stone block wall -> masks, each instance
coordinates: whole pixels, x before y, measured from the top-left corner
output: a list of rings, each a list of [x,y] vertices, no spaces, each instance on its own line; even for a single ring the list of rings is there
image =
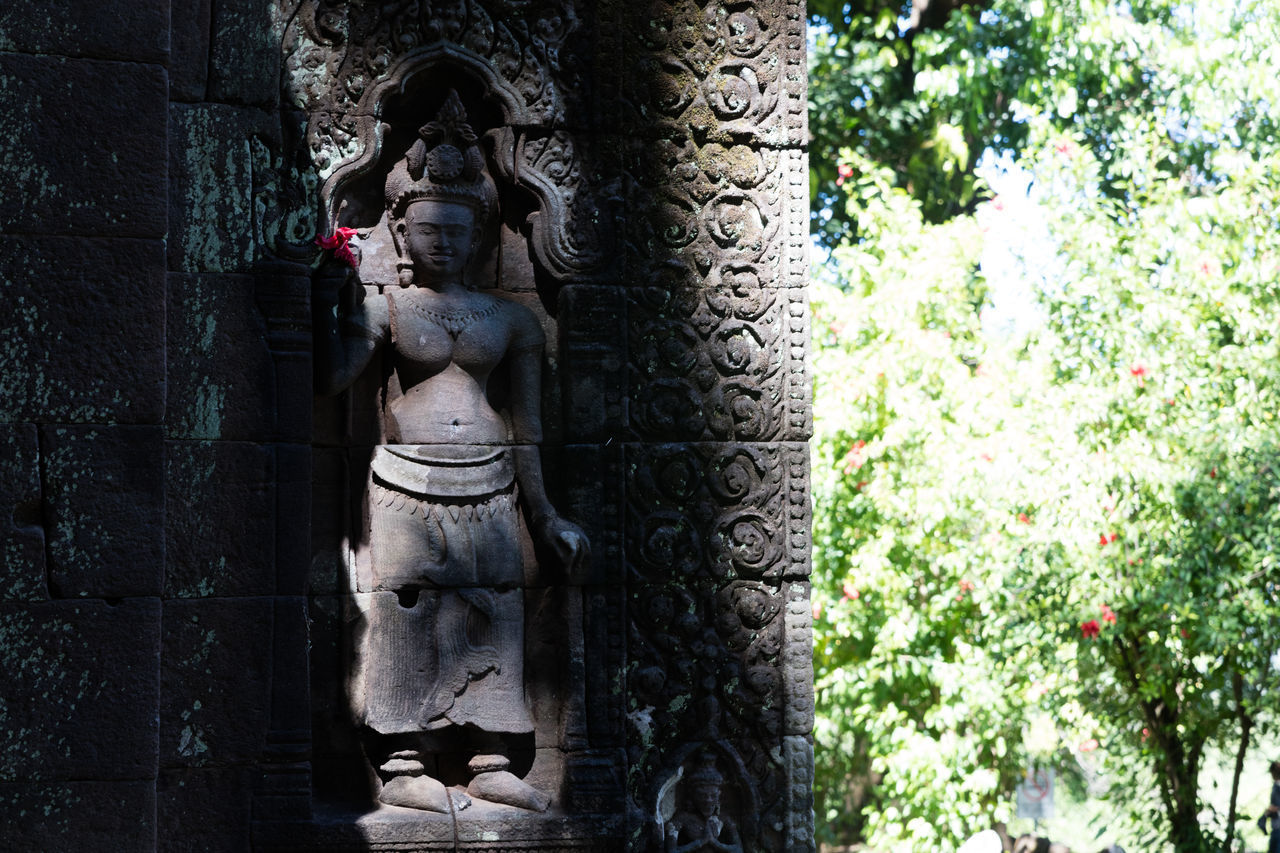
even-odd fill
[[[0,570],[0,653],[5,673],[0,694],[0,814],[5,850],[246,850],[269,727],[273,630],[281,597],[279,562],[308,559],[306,484],[310,481],[309,368],[297,373],[307,408],[292,434],[277,427],[279,359],[273,357],[255,283],[254,151],[280,136],[278,47],[264,3],[143,1],[105,6],[60,0],[15,0],[0,6],[0,112],[7,136],[0,162],[0,278],[6,310],[0,313],[0,489],[4,547]]]
[[[242,850],[282,844],[269,828],[315,826],[314,748],[339,721],[315,672],[340,668],[339,484],[347,463],[331,408],[312,409],[309,267],[280,247],[305,244],[326,221],[318,200],[320,180],[352,152],[339,115],[309,113],[287,45],[298,16],[358,16],[387,5],[395,21],[422,14],[421,3],[364,4],[324,0],[141,0],[106,9],[70,0],[9,0],[0,7],[0,116],[8,133],[0,161],[0,519],[5,532],[0,560],[0,806],[5,850]],[[710,761],[724,777],[723,800],[751,850],[812,850],[808,550],[805,84],[803,4],[781,0],[552,3],[456,3],[531,39],[525,62],[554,68],[555,106],[522,124],[515,173],[553,176],[576,238],[601,250],[589,270],[572,269],[563,246],[510,229],[502,257],[552,285],[534,295],[551,330],[548,480],[564,514],[585,524],[593,544],[594,574],[580,589],[581,760],[568,771],[582,811],[615,815],[602,849],[658,850],[653,816],[680,797],[680,778]],[[382,841],[320,832],[297,844],[374,850]],[[442,38],[480,52],[441,3]],[[574,150],[569,178],[554,169],[566,143]]]
[[[0,804],[6,850],[153,848],[156,840],[164,556],[165,280],[168,2],[143,2],[103,23],[76,16],[77,4],[15,2],[0,8],[0,120],[7,136],[0,159],[0,301],[0,526],[4,530],[0,575]]]

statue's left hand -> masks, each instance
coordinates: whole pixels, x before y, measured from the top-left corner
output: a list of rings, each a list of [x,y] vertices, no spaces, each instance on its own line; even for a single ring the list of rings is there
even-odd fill
[[[589,559],[589,544],[585,533],[575,524],[555,515],[550,515],[539,526],[539,536],[542,542],[555,553],[559,563],[566,569],[570,582],[581,582],[588,567]]]

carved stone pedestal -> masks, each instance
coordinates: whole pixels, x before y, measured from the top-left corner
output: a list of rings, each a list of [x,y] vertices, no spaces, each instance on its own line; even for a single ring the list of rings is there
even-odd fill
[[[334,853],[371,853],[375,851],[469,851],[476,853],[523,851],[542,853],[616,853],[623,849],[622,815],[568,816],[553,811],[532,815],[527,811],[478,801],[455,815],[427,814],[414,810],[386,806],[367,814],[317,808],[313,821],[256,825],[253,846],[262,851],[330,851]]]

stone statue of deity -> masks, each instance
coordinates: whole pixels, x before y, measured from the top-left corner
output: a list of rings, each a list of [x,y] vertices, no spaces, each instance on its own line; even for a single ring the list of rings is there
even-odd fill
[[[496,213],[497,193],[458,95],[451,92],[435,120],[425,125],[385,180],[385,202],[400,287],[356,286],[358,295],[316,332],[323,390],[333,394],[350,386],[375,361],[386,366],[381,400],[382,443],[374,449],[365,490],[362,542],[369,559],[352,584],[363,613],[352,639],[354,661],[348,687],[383,804],[441,812],[463,808],[474,798],[539,811],[547,809],[550,797],[510,772],[506,744],[534,730],[524,684],[524,528],[574,574],[587,558],[588,543],[581,529],[560,517],[547,499],[540,460],[542,328],[529,308],[468,285],[468,269]],[[463,782],[447,777],[461,760],[467,762]]]

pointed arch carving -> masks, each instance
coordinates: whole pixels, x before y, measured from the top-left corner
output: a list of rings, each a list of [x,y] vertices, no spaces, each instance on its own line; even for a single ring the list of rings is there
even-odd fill
[[[618,203],[614,189],[591,184],[591,143],[566,129],[570,123],[563,92],[560,47],[578,23],[570,5],[550,3],[535,11],[522,26],[512,25],[510,16],[497,17],[477,0],[464,0],[427,12],[417,2],[401,2],[398,16],[389,11],[354,25],[336,0],[308,0],[289,25],[286,38],[286,92],[307,117],[306,145],[319,178],[320,226],[325,231],[351,223],[343,209],[351,188],[370,175],[384,158],[384,144],[395,125],[389,114],[393,105],[414,99],[416,92],[438,88],[433,80],[467,81],[474,96],[494,111],[487,133],[495,178],[524,191],[533,203],[526,224],[533,255],[547,273],[560,283],[597,281],[612,256]]]

